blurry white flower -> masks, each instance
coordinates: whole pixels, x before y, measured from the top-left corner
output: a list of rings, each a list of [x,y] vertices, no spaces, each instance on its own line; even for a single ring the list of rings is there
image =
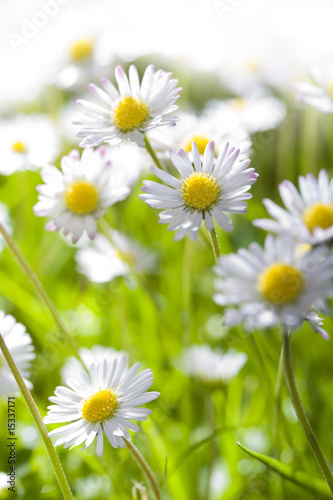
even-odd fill
[[[50,162],[56,159],[60,151],[60,142],[58,132],[52,120],[44,115],[20,115],[0,122],[0,155],[1,159],[0,168],[0,174],[9,175],[20,170],[33,170],[45,166]]]
[[[30,335],[26,331],[26,327],[20,323],[17,323],[14,317],[10,315],[5,315],[4,311],[0,311],[0,332],[8,349],[28,388],[31,389],[33,384],[28,380],[30,373],[30,369],[31,361],[35,358],[34,349]],[[0,394],[5,397],[18,391],[18,387],[9,367],[0,349]]]
[[[318,176],[318,180],[311,174],[299,177],[299,192],[291,182],[286,180],[281,183],[279,187],[280,195],[284,203],[286,210],[280,207],[272,201],[268,199],[262,200],[269,214],[275,220],[269,219],[260,219],[253,221],[256,226],[275,233],[290,232],[297,241],[314,245],[322,243],[333,238],[333,180],[329,180],[326,170],[321,170]]]
[[[45,183],[36,187],[39,192],[39,201],[34,207],[35,214],[42,217],[47,216],[52,218],[46,225],[45,229],[51,231],[64,229],[64,235],[71,234],[73,243],[77,242],[85,231],[92,240],[96,234],[96,220],[103,216],[107,207],[127,197],[131,191],[124,180],[123,173],[107,159],[105,147],[94,151],[89,149],[83,150],[81,158],[78,150],[73,150],[68,156],[64,156],[61,161],[62,172],[51,164],[42,170],[41,175]]]
[[[92,364],[97,364],[101,363],[105,360],[107,360],[108,364],[113,363],[114,359],[120,358],[128,355],[123,351],[118,351],[112,347],[101,346],[99,345],[95,345],[90,349],[86,348],[82,348],[79,350],[79,354],[82,361],[88,370],[89,371]],[[82,371],[82,365],[79,360],[75,357],[71,355],[66,361],[61,374],[64,381],[71,378],[75,378],[80,371]]]
[[[186,153],[191,153],[192,147],[192,142],[195,141],[197,145],[199,153],[203,156],[206,146],[212,139],[215,144],[215,156],[217,156],[224,147],[227,142],[231,143],[237,149],[241,150],[242,159],[246,159],[249,155],[249,151],[251,147],[251,142],[248,134],[245,129],[241,126],[236,116],[234,120],[229,114],[221,112],[211,113],[207,116],[197,116],[196,114],[187,112],[180,112],[178,115],[179,120],[175,126],[164,129],[155,129],[149,134],[149,138],[157,150],[164,151],[184,149]]]
[[[48,433],[50,436],[63,435],[56,441],[55,446],[64,445],[71,448],[85,443],[82,449],[87,448],[97,436],[97,455],[101,456],[103,452],[103,431],[113,447],[125,447],[124,440],[132,440],[127,429],[137,432],[140,428],[130,420],[136,420],[141,421],[146,420],[151,410],[138,407],[155,399],[161,394],[157,392],[145,392],[152,385],[153,375],[151,370],[147,369],[137,374],[141,363],[136,363],[125,373],[126,356],[109,363],[105,360],[101,363],[91,365],[88,376],[84,371],[80,371],[75,378],[67,380],[68,387],[56,387],[55,396],[48,399],[55,404],[48,407],[49,411],[44,420],[46,424],[72,422]]]
[[[131,64],[128,78],[121,66],[116,66],[115,75],[119,90],[106,78],[100,79],[104,90],[91,83],[89,88],[99,102],[99,105],[85,100],[77,100],[78,104],[84,108],[84,112],[79,115],[79,119],[75,123],[80,126],[77,135],[85,138],[80,145],[85,146],[97,146],[105,142],[114,145],[122,145],[129,140],[137,143],[140,147],[145,147],[143,139],[146,131],[157,126],[174,125],[178,117],[169,114],[177,109],[175,102],[179,96],[180,88],[176,88],[178,80],[172,78],[172,74],[161,70],[155,72],[154,65],[149,65],[145,71],[141,84],[136,67]]]
[[[213,349],[208,345],[193,345],[184,352],[183,357],[183,365],[186,372],[204,384],[212,386],[216,386],[228,383],[230,379],[237,375],[247,360],[247,356],[243,353],[241,353],[231,350],[225,353],[217,349]]]
[[[310,73],[315,83],[313,84],[306,82],[298,82],[294,84],[295,95],[297,100],[305,102],[309,104],[314,108],[322,111],[326,113],[333,113],[333,55],[330,55],[318,60],[317,62],[310,67]]]
[[[183,149],[177,153],[171,149],[170,158],[180,175],[181,180],[155,167],[151,169],[155,175],[169,186],[152,181],[145,181],[142,189],[146,194],[141,194],[140,198],[153,208],[168,209],[160,214],[160,223],[170,224],[168,230],[178,230],[174,238],[175,241],[181,240],[188,232],[192,240],[196,239],[201,224],[205,221],[206,227],[210,232],[214,227],[213,218],[221,228],[230,232],[233,228],[231,220],[225,213],[246,213],[247,204],[243,201],[253,197],[248,191],[258,177],[253,168],[247,168],[251,160],[237,161],[240,151],[225,145],[215,161],[214,154],[214,142],[212,141],[207,144],[203,157],[200,156],[196,142],[192,143],[191,160]]]
[[[112,240],[113,244],[104,235],[98,234],[93,242],[88,246],[79,250],[75,256],[79,271],[86,276],[91,282],[102,283],[110,281],[116,277],[130,275],[132,270],[135,273],[140,273],[152,271],[156,265],[157,261],[156,255],[147,249],[132,240],[126,236],[116,231],[110,231],[110,236]]]
[[[288,233],[275,238],[272,234],[267,236],[264,249],[255,243],[250,245],[249,250],[241,249],[235,254],[230,254],[220,258],[216,271],[219,278],[216,282],[217,293],[214,297],[215,302],[223,306],[229,306],[225,312],[225,323],[231,325],[239,324],[243,322],[247,328],[266,328],[279,324],[283,324],[290,328],[299,327],[304,321],[308,321],[312,328],[326,339],[329,335],[321,328],[322,321],[313,310],[313,306],[324,310],[325,299],[333,294],[333,254],[325,253],[322,248],[317,247],[300,257],[295,251],[296,244]]]
[[[224,101],[213,101],[210,105],[210,107],[218,108],[217,114],[220,112],[226,122],[234,122],[251,134],[259,131],[263,131],[275,128],[281,124],[285,117],[286,113],[286,107],[284,103],[276,97],[270,96],[250,97],[237,98]]]
[[[3,225],[7,232],[11,235],[12,233],[12,220],[10,216],[8,207],[4,203],[0,202],[0,223]],[[4,239],[3,238],[1,234],[0,237],[0,252],[2,251],[5,245]]]

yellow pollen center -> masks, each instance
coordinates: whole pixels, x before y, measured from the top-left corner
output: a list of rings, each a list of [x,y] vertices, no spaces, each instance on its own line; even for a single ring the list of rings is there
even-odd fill
[[[24,143],[20,141],[16,142],[12,145],[12,152],[23,154],[25,154],[27,151],[27,149]]]
[[[200,135],[192,134],[184,139],[182,142],[182,147],[185,151],[186,153],[191,152],[192,148],[192,143],[193,141],[196,143],[200,155],[203,155],[208,144],[212,139],[212,138],[205,135]],[[217,151],[215,146],[214,148],[214,153],[216,157],[217,155]]]
[[[134,256],[131,252],[121,252],[118,250],[116,250],[115,253],[116,255],[119,259],[120,260],[130,265],[134,265],[136,261],[135,257]]]
[[[241,113],[244,110],[245,106],[245,100],[242,98],[235,98],[237,99],[232,99],[230,102],[230,107],[237,112]]]
[[[146,102],[140,98],[135,98],[131,96],[124,96],[118,103],[113,110],[114,114],[113,119],[114,124],[121,130],[126,131],[137,128],[144,122],[147,117],[149,113],[149,108]]]
[[[333,225],[333,203],[326,203],[316,202],[306,208],[303,213],[303,220],[306,225],[311,232],[313,232],[315,228],[319,227],[325,229]]]
[[[65,192],[64,197],[65,203],[67,207],[71,211],[76,214],[83,215],[92,212],[96,207],[98,203],[98,193],[96,188],[90,183],[86,181],[77,181],[68,185]]]
[[[184,201],[190,208],[201,210],[207,210],[217,199],[220,192],[220,188],[215,178],[211,175],[200,171],[201,172],[194,172],[188,177],[184,179],[181,188],[181,194]]]
[[[304,280],[302,273],[297,269],[283,263],[274,263],[262,271],[257,280],[257,287],[259,292],[268,300],[276,304],[283,304],[291,301],[297,297],[303,288]]]
[[[89,397],[85,399],[83,405],[81,409],[82,414],[82,418],[91,422],[95,422],[102,421],[108,418],[112,415],[116,408],[117,404],[117,399],[115,393],[110,389],[100,389],[98,392]]]
[[[92,55],[94,47],[94,42],[92,39],[88,38],[82,38],[75,41],[70,48],[70,56],[73,61],[81,61],[85,59],[87,59]]]

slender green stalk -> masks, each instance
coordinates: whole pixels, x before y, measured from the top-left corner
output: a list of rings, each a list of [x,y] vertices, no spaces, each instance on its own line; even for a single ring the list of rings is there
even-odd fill
[[[67,500],[75,500],[72,494],[66,477],[56,451],[51,440],[48,436],[48,432],[30,392],[26,386],[24,381],[0,333],[0,347],[8,365],[14,377],[26,403],[35,422],[43,440],[50,460],[57,480],[64,499]]]
[[[148,138],[145,134],[144,138],[144,142],[148,153],[149,153],[155,164],[158,168],[163,170],[167,172],[168,171],[166,167],[162,161],[158,159],[158,158],[148,139]]]
[[[302,426],[308,441],[312,449],[321,470],[330,489],[333,497],[333,476],[310,424],[301,401],[297,388],[294,374],[291,349],[290,340],[290,333],[286,328],[284,331],[284,372],[289,392],[298,418]]]
[[[215,227],[210,231],[210,236],[213,250],[214,256],[217,263],[218,263],[218,260],[221,255],[221,252],[219,243]]]
[[[161,496],[160,488],[154,474],[142,455],[132,442],[125,439],[125,443],[127,447],[131,453],[134,459],[146,477],[152,489],[157,500],[160,500]]]
[[[64,337],[72,353],[81,361],[75,342],[67,330],[57,310],[48,295],[36,274],[34,272],[28,263],[11,237],[0,222],[0,232],[4,238],[11,252],[16,259],[21,269],[26,275],[39,295],[52,316],[58,328]]]

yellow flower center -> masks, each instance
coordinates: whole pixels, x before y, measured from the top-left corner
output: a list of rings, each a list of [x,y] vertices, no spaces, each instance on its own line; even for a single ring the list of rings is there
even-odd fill
[[[147,117],[149,113],[149,108],[146,102],[139,98],[135,98],[131,96],[126,96],[121,99],[113,110],[114,114],[113,119],[114,124],[121,130],[126,131],[137,128],[144,122]]]
[[[70,48],[70,58],[74,61],[81,61],[85,59],[87,59],[92,55],[94,47],[94,42],[92,39],[88,38],[82,38],[75,41]]]
[[[325,229],[333,225],[333,203],[326,203],[316,202],[306,208],[303,213],[303,220],[306,225],[311,232],[313,232],[315,228],[319,227]]]
[[[187,206],[194,209],[201,210],[206,210],[216,201],[221,189],[215,178],[211,175],[200,171],[201,172],[194,172],[184,180],[181,186],[181,195]]]
[[[302,273],[297,269],[283,263],[274,263],[262,271],[257,280],[257,287],[260,293],[268,300],[276,304],[283,304],[291,301],[297,297],[303,288],[304,280]]]
[[[82,414],[82,418],[91,422],[95,422],[102,421],[108,418],[113,414],[115,410],[117,405],[117,401],[116,394],[110,389],[100,389],[100,391],[85,399],[83,405],[81,409]]]
[[[131,252],[121,252],[118,250],[116,250],[115,253],[116,255],[121,261],[126,263],[130,265],[134,265],[136,261],[136,260],[134,256]]]
[[[237,112],[239,112],[239,113],[243,111],[245,107],[245,100],[242,98],[235,98],[230,101],[230,107]]]
[[[187,153],[191,151],[192,149],[192,143],[193,141],[196,143],[200,155],[203,155],[207,145],[213,139],[205,135],[200,135],[192,134],[184,139],[182,142],[182,147]],[[217,155],[217,151],[215,146],[214,148],[214,153],[216,157]]]
[[[19,141],[17,142],[15,142],[12,146],[12,152],[23,154],[27,153],[27,149],[25,144],[23,142]]]
[[[92,212],[96,207],[98,203],[98,194],[97,190],[94,185],[86,181],[77,181],[68,185],[65,191],[64,197],[67,208],[76,214],[83,215]]]

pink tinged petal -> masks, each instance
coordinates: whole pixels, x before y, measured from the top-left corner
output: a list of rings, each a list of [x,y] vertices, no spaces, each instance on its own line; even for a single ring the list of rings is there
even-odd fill
[[[100,457],[102,455],[103,451],[103,432],[102,427],[100,427],[97,436],[97,455]]]
[[[132,93],[131,92],[127,76],[125,73],[124,69],[119,65],[118,65],[115,70],[115,76],[118,84],[119,90],[121,95],[129,95]]]
[[[103,103],[111,108],[113,106],[113,102],[109,95],[97,86],[94,84],[92,83],[88,85],[89,89],[93,95],[103,102]]]
[[[101,83],[104,89],[110,96],[113,100],[117,100],[119,97],[119,93],[115,86],[110,82],[110,80],[105,77],[102,77],[101,79]]]
[[[187,168],[181,158],[175,151],[171,150],[169,152],[170,159],[179,172],[183,178],[185,178],[193,172],[193,169],[191,165],[191,169]],[[185,155],[187,154],[184,151]]]
[[[138,72],[136,67],[134,66],[136,65],[131,65],[129,69],[129,78],[131,89],[133,95],[138,95],[140,90],[140,84]]]
[[[76,101],[78,105],[87,109],[87,110],[97,114],[98,115],[102,114],[103,115],[109,117],[110,113],[111,112],[107,109],[106,109],[99,105],[89,102],[91,101],[84,100],[80,100],[80,99]]]
[[[233,230],[233,225],[230,218],[224,213],[223,212],[216,209],[212,211],[212,215],[213,217],[216,221],[219,226],[226,231],[229,232]]]
[[[204,152],[203,158],[203,162],[202,171],[210,174],[212,172],[214,163],[214,141],[210,141],[207,145]],[[193,149],[193,145],[192,143],[192,147]]]
[[[176,189],[180,189],[182,183],[181,181],[170,174],[156,167],[152,167],[151,170],[159,179]]]
[[[198,148],[195,142],[193,142],[192,145],[192,152],[194,165],[195,169],[197,172],[201,171],[202,167],[201,161],[201,157],[199,153]],[[193,147],[193,144],[195,144],[195,147]]]

